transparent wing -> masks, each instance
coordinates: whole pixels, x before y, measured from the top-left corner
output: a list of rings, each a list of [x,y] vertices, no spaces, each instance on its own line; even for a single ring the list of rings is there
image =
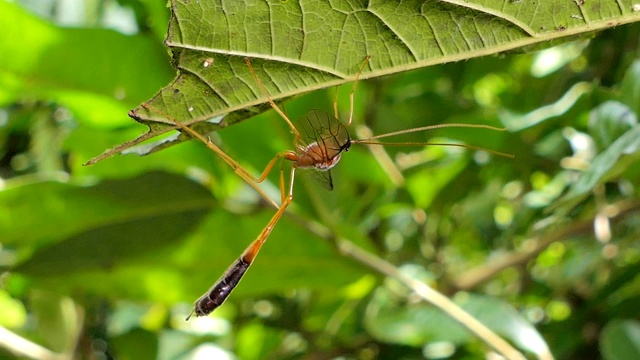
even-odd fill
[[[333,158],[349,147],[351,142],[350,136],[345,126],[337,119],[333,116],[321,110],[311,110],[305,116],[301,117],[298,121],[300,133],[303,138],[299,140],[302,146],[307,146],[315,142],[319,145],[324,146],[328,153]]]
[[[321,171],[318,170],[313,172],[313,176],[322,184],[324,188],[330,191],[333,190],[333,181],[332,177],[331,170]]]
[[[333,182],[332,175],[330,170],[323,171],[313,168],[300,168],[298,171],[305,175],[309,175],[322,185],[326,190],[333,191]]]

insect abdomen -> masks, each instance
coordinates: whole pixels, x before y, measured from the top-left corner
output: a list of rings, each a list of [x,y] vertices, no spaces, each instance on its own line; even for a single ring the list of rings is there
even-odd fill
[[[224,302],[241,279],[251,264],[247,262],[241,257],[234,262],[224,274],[212,287],[209,291],[208,291],[195,302],[195,306],[194,313],[198,316],[204,316],[209,314],[224,303]]]

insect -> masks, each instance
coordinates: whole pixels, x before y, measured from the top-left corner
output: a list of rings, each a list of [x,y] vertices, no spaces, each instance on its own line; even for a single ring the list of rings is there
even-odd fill
[[[179,128],[191,136],[200,140],[216,153],[242,178],[276,208],[276,212],[254,241],[248,246],[236,261],[232,263],[215,284],[195,302],[194,308],[186,320],[193,316],[204,316],[210,314],[226,300],[245,274],[278,221],[292,201],[296,169],[314,169],[320,171],[330,190],[333,186],[330,170],[338,163],[343,153],[348,151],[353,144],[422,146],[429,145],[456,146],[487,151],[500,156],[511,157],[511,155],[469,145],[445,143],[381,142],[379,139],[410,133],[448,127],[483,128],[493,130],[505,130],[486,125],[466,124],[442,124],[409,129],[379,135],[364,139],[352,139],[347,129],[353,120],[354,102],[354,94],[360,75],[369,62],[370,57],[368,55],[356,75],[350,95],[350,108],[349,119],[345,125],[338,120],[337,93],[334,102],[334,116],[320,110],[311,110],[299,121],[300,129],[296,127],[286,114],[278,107],[270,96],[254,70],[250,58],[244,58],[250,73],[271,106],[285,121],[293,132],[295,150],[289,150],[278,153],[268,164],[260,176],[255,177],[217,146],[197,132],[179,121],[173,120]],[[264,181],[279,161],[280,179],[279,184],[281,197],[279,205],[259,188],[258,184]],[[285,186],[284,165],[286,161],[291,163],[289,182]],[[148,105],[142,105],[153,111],[157,111]]]

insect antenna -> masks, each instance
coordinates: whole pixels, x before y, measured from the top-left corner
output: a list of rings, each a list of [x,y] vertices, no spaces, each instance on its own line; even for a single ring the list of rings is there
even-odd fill
[[[456,128],[460,127],[467,128],[476,128],[487,129],[495,131],[504,131],[508,129],[504,128],[500,128],[488,125],[478,124],[469,124],[453,123],[451,124],[438,124],[403,130],[388,133],[374,136],[364,139],[355,139],[351,140],[351,143],[371,145],[396,146],[436,146],[459,147],[488,152],[498,156],[509,158],[514,158],[514,155],[493,150],[482,147],[472,145],[452,143],[418,142],[386,142],[376,141],[379,139],[406,134],[444,128]]]

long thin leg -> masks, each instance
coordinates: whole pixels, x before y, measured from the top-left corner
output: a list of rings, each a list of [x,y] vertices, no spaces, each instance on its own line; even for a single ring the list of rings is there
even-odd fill
[[[266,90],[262,83],[259,79],[252,66],[250,59],[246,56],[245,61],[253,77],[256,81],[259,87],[267,99],[272,108],[285,120],[291,129],[292,132],[296,138],[296,140],[301,138],[300,134],[286,114],[277,106],[271,97]]]
[[[230,266],[216,283],[203,295],[195,302],[194,308],[186,319],[188,321],[193,314],[199,317],[208,315],[221,305],[222,305],[238,284],[254,260],[262,246],[267,240],[271,232],[293,199],[293,187],[295,176],[295,165],[291,171],[291,175],[288,195],[284,199],[281,206],[255,240],[249,245],[238,259]],[[284,195],[284,182],[281,181],[281,190]],[[283,171],[281,167],[281,176],[283,176]]]
[[[285,151],[277,154],[268,164],[260,176],[256,177],[250,173],[237,162],[212,142],[180,121],[174,119],[160,111],[144,103],[142,106],[153,112],[160,114],[171,120],[180,128],[207,145],[207,147],[220,156],[234,171],[240,177],[252,187],[267,201],[276,208],[280,207],[256,184],[264,181],[272,169],[278,159],[285,158],[289,159],[296,154],[290,151]]]
[[[353,117],[354,109],[354,95],[357,85],[360,76],[366,65],[368,64],[371,57],[369,54],[365,59],[358,72],[355,79],[349,96],[350,98],[350,108],[349,119],[347,123],[347,126],[351,125]],[[337,95],[335,100],[334,107],[334,108],[337,114]]]
[[[367,56],[364,61],[359,70],[354,81],[350,94],[350,112],[349,119],[347,125],[351,125],[352,121],[354,109],[354,95],[359,78],[364,68],[368,63],[371,57],[372,56]],[[338,105],[338,93],[339,95],[338,87],[336,87],[336,91],[335,93],[333,105],[334,111],[334,117],[339,120]]]
[[[335,119],[339,119],[338,104],[339,86],[336,86],[336,90],[335,92],[333,105],[334,111],[334,117]]]

